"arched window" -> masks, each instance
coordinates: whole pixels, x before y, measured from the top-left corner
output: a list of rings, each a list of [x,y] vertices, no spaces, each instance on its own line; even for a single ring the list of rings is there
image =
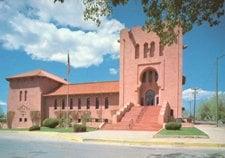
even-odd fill
[[[155,43],[153,42],[151,42],[150,47],[150,57],[153,57],[154,56],[155,48]]]
[[[108,109],[109,105],[109,101],[107,96],[105,99],[105,109]]]
[[[144,58],[147,58],[148,54],[148,50],[149,52],[148,47],[148,43],[144,43]]]
[[[88,109],[90,109],[90,98],[87,98],[87,102],[86,107]]]
[[[57,109],[57,99],[55,99],[54,102],[54,109]]]
[[[142,83],[145,83],[146,81],[146,73],[145,71],[142,77]]]
[[[25,102],[27,99],[27,91],[25,91],[24,98]]]
[[[96,98],[96,104],[95,108],[98,109],[99,109],[99,98]]]
[[[73,100],[74,99],[70,98],[70,109],[73,109]]]
[[[160,43],[159,50],[159,55],[162,56],[163,56],[164,46],[161,44]]]
[[[22,91],[20,91],[19,96],[19,100],[22,101]]]
[[[65,109],[65,99],[62,99],[62,109]]]
[[[139,51],[140,47],[139,44],[136,44],[135,47],[135,59],[139,58]]]
[[[81,109],[81,100],[82,99],[78,98],[78,109]]]
[[[154,70],[148,70],[144,72],[142,76],[141,81],[143,83],[150,82],[148,83],[157,82],[158,78],[158,73]]]

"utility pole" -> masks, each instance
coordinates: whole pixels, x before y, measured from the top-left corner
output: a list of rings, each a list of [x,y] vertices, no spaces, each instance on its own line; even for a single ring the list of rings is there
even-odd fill
[[[190,112],[190,117],[189,115],[190,119],[192,117],[191,106],[191,101],[190,99],[189,104],[190,108],[189,106]]]
[[[197,93],[198,88],[193,88],[192,91],[193,89],[194,101],[194,112],[193,116],[194,114],[193,118],[193,122],[195,125],[195,121],[196,115],[195,117],[196,113],[195,115],[196,103],[196,96],[198,92]]]
[[[218,111],[219,105],[219,93],[218,95],[219,91],[218,93],[219,89],[219,59],[223,58],[224,56],[225,58],[225,54],[222,55],[217,57],[216,60],[216,123],[218,128],[219,113],[219,109]]]

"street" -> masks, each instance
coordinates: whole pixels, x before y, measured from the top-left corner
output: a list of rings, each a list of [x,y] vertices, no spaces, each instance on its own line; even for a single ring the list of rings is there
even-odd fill
[[[212,148],[208,149],[186,148],[170,147],[165,148],[153,147],[142,147],[128,146],[96,144],[76,143],[69,142],[58,140],[44,138],[40,138],[22,137],[16,134],[11,134],[0,132],[0,157],[3,158],[64,158],[62,157],[69,158],[158,158],[162,157],[167,158],[179,157],[186,158],[190,157],[195,158],[200,158],[204,157],[209,158],[225,158],[225,149],[216,149]]]

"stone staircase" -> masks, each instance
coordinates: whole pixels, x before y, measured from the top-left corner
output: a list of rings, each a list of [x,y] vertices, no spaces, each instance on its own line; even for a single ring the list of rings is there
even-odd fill
[[[126,113],[125,114],[121,120],[121,121],[115,124],[108,123],[104,125],[102,129],[105,130],[127,130],[146,131],[157,131],[162,128],[162,125],[158,124],[158,117],[160,110],[161,107],[159,106],[133,106],[130,111]]]

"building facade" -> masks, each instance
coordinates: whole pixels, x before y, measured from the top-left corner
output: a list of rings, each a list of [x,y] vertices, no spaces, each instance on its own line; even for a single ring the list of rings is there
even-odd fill
[[[89,112],[93,122],[105,122],[109,124],[118,124],[115,129],[120,129],[124,126],[130,127],[132,120],[136,120],[137,125],[132,122],[132,127],[139,127],[137,121],[146,123],[146,119],[154,115],[158,119],[154,119],[159,125],[167,120],[166,117],[173,117],[177,118],[181,117],[182,91],[182,55],[183,51],[182,36],[178,36],[177,42],[169,46],[161,46],[159,38],[154,32],[146,33],[140,27],[136,27],[129,30],[127,29],[122,30],[120,36],[120,81],[99,82],[76,84],[69,84],[61,78],[43,70],[37,70],[17,75],[7,78],[9,82],[8,111],[13,112],[12,124],[12,128],[26,128],[32,126],[33,122],[31,112],[36,111],[40,112],[41,121],[49,117],[54,118],[66,111],[77,113],[76,119],[79,123],[81,118],[81,113]],[[147,109],[147,107],[155,107],[159,110],[152,109]],[[70,96],[67,98],[67,93]],[[132,117],[127,117],[132,114]],[[154,120],[150,118],[148,120]]]

